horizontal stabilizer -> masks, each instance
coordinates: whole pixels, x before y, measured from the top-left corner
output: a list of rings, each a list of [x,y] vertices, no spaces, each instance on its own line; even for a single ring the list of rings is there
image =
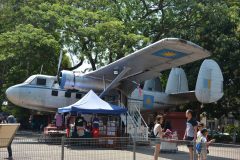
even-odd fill
[[[195,91],[187,91],[187,92],[173,93],[169,94],[170,96],[174,96],[179,98],[188,99],[190,101],[197,101],[196,94],[195,96]]]

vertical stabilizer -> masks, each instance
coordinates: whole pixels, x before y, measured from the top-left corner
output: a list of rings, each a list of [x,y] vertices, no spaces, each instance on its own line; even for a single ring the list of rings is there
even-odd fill
[[[151,91],[155,91],[162,92],[162,88],[160,78],[158,77],[155,78],[150,80],[147,80],[144,82],[144,86],[143,90]]]
[[[168,78],[168,80],[165,92],[169,94],[184,92],[185,92],[189,91],[188,87],[188,83],[186,75],[183,69],[181,68],[172,68]]]
[[[221,70],[219,66],[215,61],[210,59],[205,59],[200,68],[196,85],[195,92],[197,99],[202,103],[210,103],[215,102],[220,99],[223,95],[223,76]]]

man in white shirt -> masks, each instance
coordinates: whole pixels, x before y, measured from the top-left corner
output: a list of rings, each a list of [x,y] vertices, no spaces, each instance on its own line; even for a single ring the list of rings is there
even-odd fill
[[[195,142],[197,137],[197,122],[193,117],[193,111],[189,109],[189,110],[186,111],[186,116],[187,120],[186,124],[186,128],[184,136],[183,140],[184,139],[186,141],[190,141],[187,146],[188,146],[189,152],[189,159],[192,160],[193,160],[193,142]]]

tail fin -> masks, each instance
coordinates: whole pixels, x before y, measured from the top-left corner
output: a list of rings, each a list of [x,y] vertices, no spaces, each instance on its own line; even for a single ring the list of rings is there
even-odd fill
[[[206,59],[202,64],[200,68],[200,69],[197,80],[195,91],[196,97],[198,100],[199,101],[203,103],[210,103],[215,102],[220,99],[223,95],[223,76],[221,70],[219,66],[215,61],[210,59]]]
[[[155,78],[150,80],[146,80],[144,83],[144,85],[143,90],[154,91],[162,92],[160,91],[162,91],[162,87],[161,82],[159,77],[157,77]]]
[[[168,80],[165,92],[169,94],[185,92],[189,91],[187,78],[185,73],[183,69],[181,68],[172,68],[170,74],[168,78]]]

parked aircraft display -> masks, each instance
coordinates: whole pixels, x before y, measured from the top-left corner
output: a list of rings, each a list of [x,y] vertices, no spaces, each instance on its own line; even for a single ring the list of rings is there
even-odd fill
[[[164,106],[177,105],[187,103],[192,100],[201,99],[199,98],[203,94],[209,93],[208,96],[214,96],[215,98],[205,102],[210,103],[219,99],[223,96],[222,86],[223,80],[222,74],[220,69],[216,62],[209,60],[205,63],[197,80],[196,91],[189,91],[186,75],[182,68],[176,68],[179,66],[205,58],[210,56],[210,52],[191,42],[176,38],[167,38],[159,41],[135,52],[112,63],[94,71],[80,75],[76,72],[63,70],[57,76],[37,75],[30,76],[25,82],[11,87],[6,90],[6,94],[9,101],[16,105],[26,108],[43,111],[56,111],[57,108],[67,106],[72,104],[78,100],[88,91],[92,89],[101,97],[118,94],[118,98],[122,101],[122,97],[128,97],[130,101],[143,101],[143,109],[147,109],[158,108]],[[155,78],[160,76],[160,72],[167,70],[172,68],[165,91],[159,88],[160,83],[152,83],[160,81]],[[145,81],[145,84],[142,93],[139,93],[138,85]],[[211,74],[216,72],[219,77],[218,79],[212,77]],[[216,65],[205,65],[211,63]],[[127,102],[119,102],[123,103]]]

